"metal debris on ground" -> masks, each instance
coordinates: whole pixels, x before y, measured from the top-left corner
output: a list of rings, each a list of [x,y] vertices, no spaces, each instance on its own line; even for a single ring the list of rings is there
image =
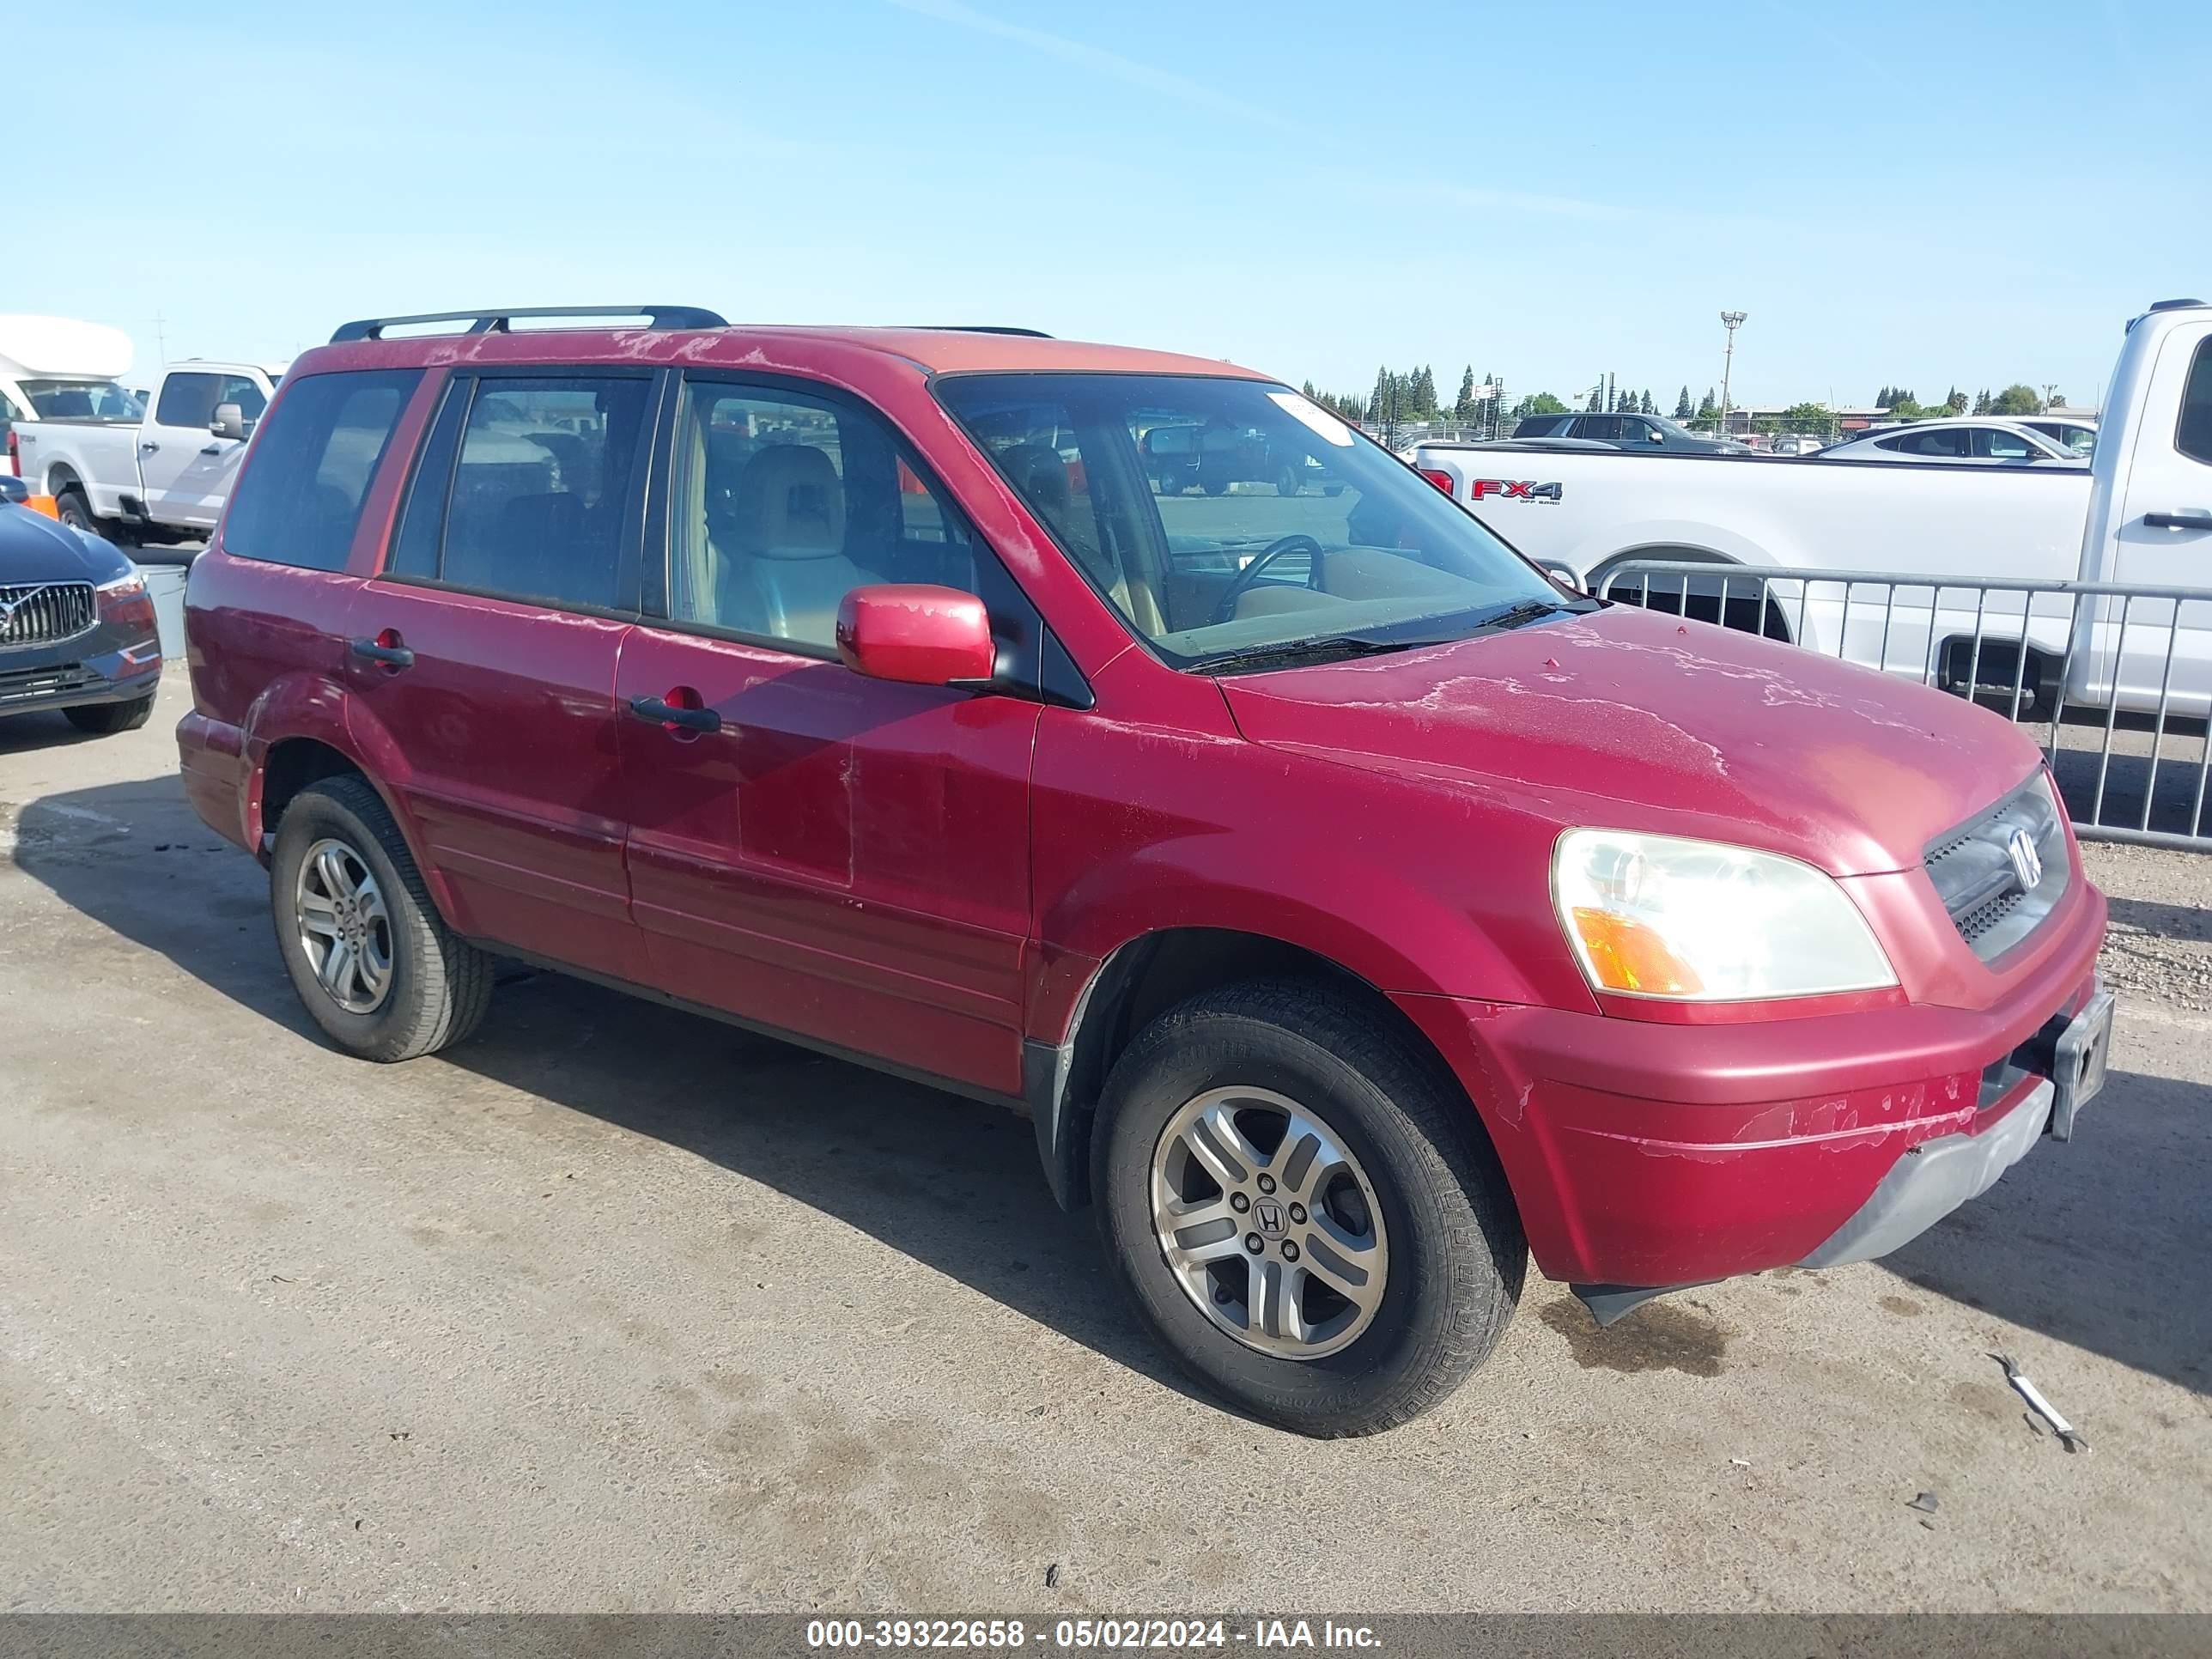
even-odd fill
[[[2003,1366],[2008,1381],[2037,1414],[2045,1420],[2069,1454],[2090,1450],[2088,1443],[2049,1402],[2009,1356],[1993,1353],[1988,1356]]]
[[[1058,1583],[1060,1569],[1058,1563],[1049,1565],[1045,1574],[1045,1587],[1048,1589],[1056,1588]]]
[[[1929,1514],[1936,1513],[1940,1506],[1936,1494],[1923,1491],[1909,1502],[1906,1507]]]

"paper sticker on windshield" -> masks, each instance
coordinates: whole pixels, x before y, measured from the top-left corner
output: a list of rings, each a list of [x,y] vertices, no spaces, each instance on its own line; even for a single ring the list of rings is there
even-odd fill
[[[1343,422],[1315,404],[1297,393],[1279,392],[1267,393],[1270,400],[1331,445],[1345,447],[1353,447],[1354,440],[1350,428]]]

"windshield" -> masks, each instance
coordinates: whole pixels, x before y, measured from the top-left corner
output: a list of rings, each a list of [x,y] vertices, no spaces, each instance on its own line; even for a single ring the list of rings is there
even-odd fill
[[[1270,653],[1304,659],[1463,637],[1481,629],[1571,608],[1565,598],[1464,511],[1382,449],[1299,394],[1265,382],[1205,377],[1107,374],[1011,374],[940,377],[936,392],[1084,575],[1160,657],[1176,667],[1264,666]]]
[[[21,380],[18,384],[33,409],[33,417],[41,420],[71,420],[136,423],[143,417],[143,405],[135,394],[112,380],[50,379]]]

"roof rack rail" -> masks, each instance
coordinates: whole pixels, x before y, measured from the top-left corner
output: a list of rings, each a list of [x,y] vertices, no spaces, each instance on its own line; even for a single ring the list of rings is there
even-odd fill
[[[690,306],[647,305],[642,306],[543,307],[461,311],[362,319],[343,324],[331,336],[331,343],[381,339],[386,329],[396,326],[447,322],[470,322],[469,334],[508,332],[514,319],[567,317],[643,317],[649,329],[706,329],[728,326],[725,319],[710,310]]]
[[[1048,339],[1054,337],[1044,331],[1019,326],[981,325],[921,325],[913,326],[925,331],[957,331]]]

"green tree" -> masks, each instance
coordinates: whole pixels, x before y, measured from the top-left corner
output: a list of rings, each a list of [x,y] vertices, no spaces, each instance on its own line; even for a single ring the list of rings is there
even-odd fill
[[[1433,418],[1437,411],[1435,382],[1432,370],[1426,365],[1413,372],[1409,385],[1409,415],[1412,419],[1424,421]]]
[[[1569,404],[1550,392],[1540,392],[1522,399],[1511,412],[1516,419],[1536,416],[1554,415],[1571,412]]]
[[[1475,396],[1475,380],[1470,363],[1464,370],[1458,394],[1454,405],[1453,413],[1455,419],[1463,423],[1474,422],[1478,411],[1479,404]]]
[[[1950,390],[1943,406],[1952,416],[1964,415],[1968,408],[1968,399],[1966,394],[1954,386]]]
[[[1718,401],[1716,389],[1710,386],[1697,410],[1696,418],[1701,421],[1711,421],[1718,416]]]
[[[1989,415],[1991,411],[1991,393],[1985,389],[1978,393],[1974,400],[1972,412],[1976,415]]]
[[[2040,394],[2033,388],[2023,384],[2014,383],[1998,393],[1990,404],[1990,412],[1998,416],[2029,416],[2041,413],[2044,406]]]
[[[1587,400],[1586,410],[1589,412],[1605,412],[1606,388],[1601,383],[1593,388]]]
[[[1694,411],[1688,386],[1686,383],[1681,388],[1673,417],[1678,421],[1686,421],[1693,417]]]
[[[1791,405],[1784,410],[1774,423],[1777,429],[1784,432],[1830,434],[1835,430],[1833,413],[1822,403],[1808,401]]]
[[[1647,415],[1654,415],[1657,412],[1651,392],[1648,388],[1642,391],[1639,404],[1639,412]]]
[[[1379,427],[1395,420],[1396,382],[1387,368],[1379,368],[1375,387],[1368,405],[1368,424]]]

